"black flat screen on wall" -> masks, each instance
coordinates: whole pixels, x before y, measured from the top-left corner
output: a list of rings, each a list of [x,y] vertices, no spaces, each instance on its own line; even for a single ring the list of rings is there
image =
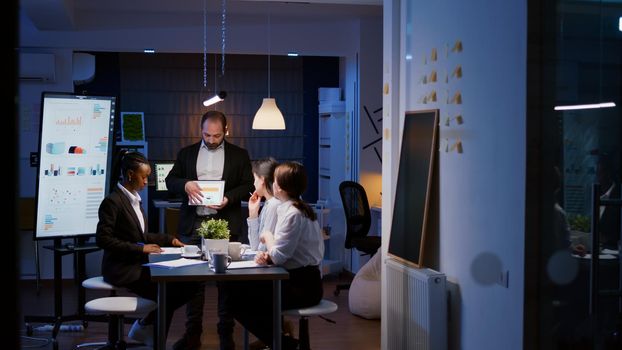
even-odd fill
[[[399,167],[388,253],[402,262],[418,267],[422,267],[424,245],[430,198],[432,172],[437,148],[438,110],[426,110],[406,113],[403,130]]]

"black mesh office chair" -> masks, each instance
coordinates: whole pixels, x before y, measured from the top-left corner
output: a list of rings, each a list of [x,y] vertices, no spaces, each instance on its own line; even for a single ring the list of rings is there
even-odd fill
[[[345,181],[340,184],[339,189],[346,220],[346,230],[345,248],[350,249],[354,248],[363,253],[362,255],[369,255],[373,256],[381,245],[381,237],[377,236],[368,236],[369,231],[371,224],[371,214],[366,193],[363,187],[358,183],[351,181]],[[334,293],[337,296],[341,290],[348,289],[351,284],[338,284]],[[351,256],[351,267],[352,265],[352,254]]]

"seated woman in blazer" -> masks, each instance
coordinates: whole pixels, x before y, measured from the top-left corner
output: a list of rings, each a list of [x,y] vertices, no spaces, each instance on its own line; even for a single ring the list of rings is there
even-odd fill
[[[150,280],[149,268],[142,265],[148,262],[148,254],[161,252],[161,246],[184,246],[179,240],[168,234],[147,233],[147,221],[141,208],[139,191],[145,187],[151,171],[149,163],[141,153],[123,151],[118,155],[112,174],[121,174],[122,180],[115,184],[111,192],[102,202],[99,208],[99,221],[97,225],[96,236],[97,245],[104,250],[102,262],[102,272],[104,280],[113,285],[126,288],[133,293],[150,300],[157,300],[157,285]],[[196,283],[170,283],[167,289],[167,326],[169,326],[174,310],[185,304],[197,291]],[[153,325],[157,314],[154,310],[141,320],[135,322],[128,336],[132,339],[153,346]]]
[[[315,305],[321,301],[323,292],[319,267],[324,251],[323,241],[314,211],[300,199],[307,186],[307,177],[301,164],[293,162],[284,162],[275,168],[273,190],[274,194],[282,203],[277,210],[277,222],[273,233],[265,232],[260,236],[267,249],[267,252],[259,252],[255,259],[258,264],[272,264],[281,266],[289,271],[289,279],[282,282],[282,308],[287,309],[307,307]],[[266,344],[272,344],[272,302],[272,283],[268,281],[254,281],[252,282],[236,282],[228,283],[227,290],[231,297],[230,309],[235,318],[246,328]],[[295,349],[298,343],[295,339],[284,336],[282,342],[284,349]],[[248,291],[252,291],[253,298],[249,298]]]

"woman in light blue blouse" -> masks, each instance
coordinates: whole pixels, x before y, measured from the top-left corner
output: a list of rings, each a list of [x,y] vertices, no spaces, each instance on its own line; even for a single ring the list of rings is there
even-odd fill
[[[303,165],[293,162],[286,162],[277,166],[274,173],[273,194],[282,201],[277,210],[277,221],[274,232],[264,231],[259,237],[266,245],[266,251],[257,253],[255,262],[259,264],[272,264],[284,267],[289,273],[289,279],[281,282],[282,309],[308,307],[318,304],[322,298],[323,291],[319,266],[324,252],[323,241],[314,211],[300,198],[307,186],[307,178]],[[268,281],[227,282],[231,304],[227,305],[236,319],[265,344],[272,344],[272,282]],[[282,349],[297,349],[297,340],[289,336],[282,335]]]
[[[265,245],[259,241],[260,234],[266,231],[273,233],[277,222],[277,208],[282,202],[273,195],[274,170],[278,164],[274,158],[270,157],[257,160],[252,163],[252,169],[254,180],[255,191],[250,198],[248,206],[249,210],[249,216],[247,220],[248,226],[248,238],[252,250],[266,251]],[[260,214],[259,211],[260,203],[263,196],[266,199]]]

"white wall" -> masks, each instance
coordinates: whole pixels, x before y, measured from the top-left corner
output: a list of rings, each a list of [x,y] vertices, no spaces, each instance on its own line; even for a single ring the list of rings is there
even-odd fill
[[[392,158],[391,164],[383,164],[383,194],[391,190],[395,182],[399,148],[399,141],[405,111],[438,108],[441,116],[439,166],[440,237],[439,266],[433,266],[447,275],[450,289],[450,305],[449,346],[455,349],[521,349],[523,332],[524,236],[526,117],[526,1],[502,2],[489,0],[396,1],[387,0],[384,4],[385,16],[384,79],[391,89],[389,95],[384,98],[385,126],[390,137],[384,139],[385,155]],[[390,227],[392,198],[383,197],[383,244],[387,246]],[[464,153],[444,152],[445,138],[452,144],[459,138],[463,142]],[[502,271],[509,271],[509,289],[494,283]],[[444,126],[445,117],[463,115],[465,124]],[[462,65],[463,78],[445,80],[445,73],[451,74],[457,64]],[[421,84],[423,74],[428,75],[437,69],[438,83]],[[462,105],[447,104],[446,96],[452,97],[457,90],[462,93]],[[463,43],[464,52],[445,54],[447,46],[450,50],[458,39]],[[433,91],[437,91],[437,102],[422,104],[422,98]],[[438,62],[431,61],[431,50],[437,48]],[[399,18],[399,28],[386,20]],[[387,334],[384,324],[383,338]]]
[[[360,91],[359,107],[360,143],[358,148],[359,154],[359,181],[366,191],[370,205],[381,205],[381,172],[382,164],[375,152],[374,147],[382,156],[382,141],[378,142],[363,151],[364,147],[381,137],[382,131],[382,111],[378,111],[382,106],[382,22],[378,20],[363,20],[360,24],[360,56],[359,69]],[[365,107],[371,117],[373,124],[369,120]]]

